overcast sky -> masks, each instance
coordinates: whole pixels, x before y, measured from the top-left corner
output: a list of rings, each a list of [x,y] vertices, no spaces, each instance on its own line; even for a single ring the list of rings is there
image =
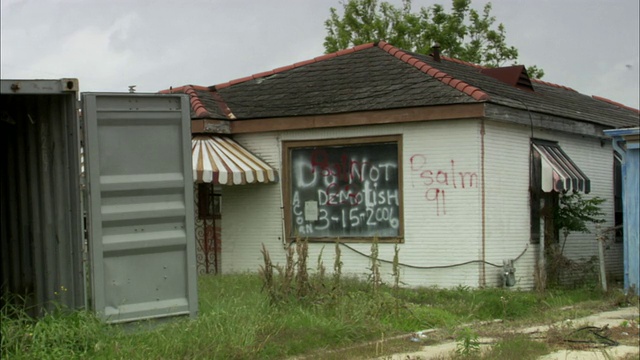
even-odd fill
[[[128,91],[128,85],[137,85],[137,92],[151,92],[187,84],[209,86],[323,55],[324,25],[331,6],[341,8],[339,0],[191,0],[187,1],[47,0],[1,0],[1,77],[5,79],[74,77],[79,79],[81,91]],[[599,95],[639,109],[639,32],[639,0],[494,0],[492,14],[506,26],[508,43],[520,50],[519,63],[540,66],[546,74],[543,80],[568,86],[588,95]],[[449,9],[451,0],[413,0],[414,10],[439,2]],[[471,5],[480,10],[486,1],[474,0]]]

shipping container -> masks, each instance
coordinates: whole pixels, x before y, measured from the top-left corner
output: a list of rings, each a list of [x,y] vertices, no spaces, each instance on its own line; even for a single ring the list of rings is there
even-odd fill
[[[55,80],[1,80],[2,117],[0,123],[0,144],[2,156],[0,167],[0,234],[2,303],[23,297],[35,317],[60,305],[73,309],[89,308],[109,323],[178,315],[197,315],[197,301],[190,127],[188,99],[183,95],[112,93],[79,93],[77,79]]]

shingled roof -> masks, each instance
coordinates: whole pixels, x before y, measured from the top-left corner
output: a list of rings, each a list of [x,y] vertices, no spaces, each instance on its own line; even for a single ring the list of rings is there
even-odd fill
[[[306,61],[209,87],[189,86],[162,91],[187,93],[190,97],[192,108],[192,119],[245,120],[333,114],[378,110],[447,105],[480,103],[497,105],[586,122],[612,128],[638,126],[639,111],[603,98],[587,96],[567,87],[537,80],[525,81],[529,88],[525,90],[500,80],[480,66],[445,57],[438,62],[431,56],[406,52],[382,41],[367,44],[325,55]]]

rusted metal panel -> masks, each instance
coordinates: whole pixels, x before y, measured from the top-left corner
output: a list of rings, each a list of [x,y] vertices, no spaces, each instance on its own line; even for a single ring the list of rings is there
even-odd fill
[[[66,78],[65,79],[53,80],[2,80],[0,84],[0,91],[2,94],[29,95],[36,95],[38,94],[47,95],[69,93],[73,93],[77,96],[78,86],[78,79]]]
[[[199,183],[212,183],[220,185],[238,185],[256,183],[270,183],[277,182],[277,173],[273,168],[228,137],[197,135],[192,138],[192,153],[193,175],[194,180]]]
[[[485,68],[480,70],[481,73],[496,79],[508,85],[529,91],[534,91],[531,81],[526,71],[526,68],[522,65],[516,65],[512,66],[495,68]]]
[[[191,129],[193,134],[200,133],[230,134],[230,122],[225,120],[212,120],[208,119],[206,120],[191,120]]]
[[[82,216],[79,192],[79,130],[76,114],[77,80],[73,79],[57,80],[2,80],[0,88],[2,92],[2,120],[0,124],[0,156],[2,160],[0,167],[1,210],[0,233],[3,293],[21,294],[33,308],[33,315],[41,315],[44,311],[53,309],[57,303],[74,309],[85,306],[84,278],[82,265]]]
[[[60,305],[73,309],[87,306],[87,280],[92,281],[92,306],[108,321],[115,322],[182,314],[196,315],[197,299],[193,218],[193,185],[189,147],[190,135],[187,100],[180,95],[112,94],[108,96],[88,95],[91,103],[83,112],[88,122],[83,126],[91,136],[81,159],[80,128],[77,105],[77,80],[1,80],[2,116],[0,120],[0,235],[2,295],[15,294],[25,298],[35,317]],[[92,266],[97,269],[88,280],[85,267],[83,222],[85,214],[90,216]],[[88,169],[90,192],[86,192],[89,207],[82,207],[83,165]]]

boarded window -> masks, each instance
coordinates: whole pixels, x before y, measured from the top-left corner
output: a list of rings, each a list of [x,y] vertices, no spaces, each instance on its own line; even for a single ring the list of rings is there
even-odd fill
[[[307,238],[311,241],[334,241],[337,237],[342,241],[371,241],[375,236],[381,241],[400,241],[403,235],[402,222],[401,140],[401,136],[387,136],[383,137],[312,141],[284,142],[285,175],[284,188],[287,232],[290,238],[300,237]]]

